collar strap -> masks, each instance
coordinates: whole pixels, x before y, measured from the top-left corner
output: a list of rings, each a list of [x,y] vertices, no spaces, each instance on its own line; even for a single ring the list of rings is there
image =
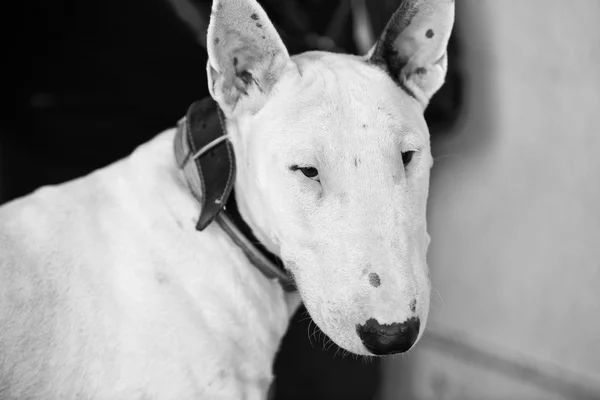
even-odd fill
[[[189,108],[185,117],[178,122],[174,146],[176,162],[183,171],[193,196],[199,201],[201,210],[196,229],[202,231],[215,220],[239,248],[240,247],[252,264],[270,279],[278,279],[285,291],[290,292],[296,290],[293,280],[284,269],[281,259],[267,250],[253,234],[252,230],[240,215],[233,191],[235,176],[235,157],[231,143],[227,140],[225,120],[222,111],[212,98],[208,97],[192,104]]]

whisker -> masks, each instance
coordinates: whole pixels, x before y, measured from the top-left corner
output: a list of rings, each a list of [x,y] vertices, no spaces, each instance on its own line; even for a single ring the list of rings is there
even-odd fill
[[[439,291],[432,286],[432,291],[434,291],[440,299],[442,308],[440,312],[443,313],[445,309],[445,303]]]
[[[308,321],[312,321],[312,319],[309,315],[305,315],[307,316],[304,316],[300,318],[296,321],[296,323],[300,323],[304,322],[308,320]]]
[[[310,329],[311,328],[312,320],[311,320],[308,325],[308,326],[307,330],[309,343],[314,350],[314,345],[312,341]]]

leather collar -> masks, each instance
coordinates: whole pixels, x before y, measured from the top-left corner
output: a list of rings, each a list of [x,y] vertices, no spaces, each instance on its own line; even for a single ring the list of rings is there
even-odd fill
[[[195,229],[202,231],[213,222],[217,222],[221,227],[242,250],[254,266],[270,279],[278,279],[283,288],[288,293],[296,290],[293,280],[284,269],[282,260],[267,250],[253,234],[252,230],[240,215],[233,191],[235,179],[235,157],[231,143],[227,141],[225,119],[221,109],[211,97],[192,103],[185,117],[178,122],[174,146],[176,162],[183,171],[191,192],[199,202],[202,209]]]

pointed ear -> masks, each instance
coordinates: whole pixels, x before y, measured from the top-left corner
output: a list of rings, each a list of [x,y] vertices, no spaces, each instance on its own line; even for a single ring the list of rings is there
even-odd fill
[[[214,0],[207,36],[208,63],[207,70],[209,90],[212,96],[219,104],[227,116],[231,116],[242,111],[257,112],[268,98],[271,90],[280,77],[290,60],[287,50],[265,12],[255,0]]]
[[[386,26],[380,38],[366,56],[370,62],[384,68],[397,83],[426,107],[430,99],[444,82],[447,68],[447,55],[446,50],[454,21],[454,0],[404,0]]]

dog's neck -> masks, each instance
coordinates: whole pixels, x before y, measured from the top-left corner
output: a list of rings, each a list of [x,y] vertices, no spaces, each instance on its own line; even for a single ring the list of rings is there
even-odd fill
[[[235,135],[228,135],[227,125],[229,125],[217,103],[209,96],[190,105],[185,117],[179,121],[173,146],[175,159],[179,167],[183,172],[191,193],[199,202],[201,210],[196,227],[200,232],[216,222],[230,237],[233,241],[245,254],[252,264],[262,272],[269,279],[275,278],[281,283],[286,291],[293,291],[295,287],[293,281],[283,268],[283,263],[279,257],[279,250],[264,232],[258,228],[247,207],[240,212],[233,185],[235,185],[242,204],[249,204],[243,201],[253,193],[244,193],[237,179],[236,168],[243,169],[246,162],[243,157],[235,157],[236,152],[230,139]],[[264,238],[256,238],[255,232]]]
[[[211,233],[217,231],[223,239],[227,236],[215,222],[204,232],[198,232],[194,226],[200,212],[200,204],[190,191],[185,173],[178,166],[173,153],[173,143],[175,136],[175,130],[169,130],[148,143],[142,146],[134,153],[133,160],[138,158],[150,159],[154,162],[150,165],[142,160],[144,167],[153,168],[153,171],[138,172],[149,178],[155,175],[159,180],[148,183],[157,187],[156,191],[161,193],[160,200],[163,204],[163,208],[167,213],[169,218],[189,235],[209,240]],[[269,236],[256,229],[252,219],[252,213],[245,199],[241,186],[236,184],[235,188],[241,215],[249,223],[258,239],[264,243],[268,250],[279,256],[278,247],[269,240]],[[289,316],[291,317],[301,302],[298,292],[284,294]],[[250,260],[245,259],[242,268],[255,269]],[[252,275],[258,280],[269,280],[261,273]],[[274,281],[273,289],[282,291],[282,288]],[[234,242],[227,238],[227,246],[235,247]],[[219,268],[219,265],[209,267]],[[210,266],[201,266],[205,268]]]

